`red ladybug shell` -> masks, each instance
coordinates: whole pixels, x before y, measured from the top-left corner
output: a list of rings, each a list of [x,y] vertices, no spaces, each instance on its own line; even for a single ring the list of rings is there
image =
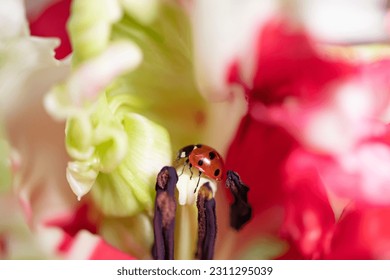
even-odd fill
[[[223,160],[220,154],[214,149],[208,146],[204,145],[195,145],[193,149],[188,156],[190,164],[199,170],[205,175],[210,178],[218,181],[222,180],[223,170]]]

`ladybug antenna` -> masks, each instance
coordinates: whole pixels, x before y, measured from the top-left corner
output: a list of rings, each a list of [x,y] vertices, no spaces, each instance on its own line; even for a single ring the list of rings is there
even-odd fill
[[[199,185],[202,172],[200,170],[199,173],[197,184],[195,190],[194,188],[194,193],[196,193],[196,191]]]

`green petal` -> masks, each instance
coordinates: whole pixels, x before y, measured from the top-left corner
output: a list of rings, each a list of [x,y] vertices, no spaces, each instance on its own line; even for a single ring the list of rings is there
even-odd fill
[[[112,23],[119,19],[121,15],[119,4],[116,0],[74,0],[72,3],[72,9],[68,27],[73,48],[73,54],[72,61],[74,65],[100,54],[105,48],[109,42],[111,31],[111,27]]]
[[[244,259],[248,260],[249,259],[258,260],[262,259],[265,260],[274,259],[280,256],[287,251],[288,245],[285,241],[272,237],[265,236],[265,237],[255,239],[250,242],[241,252],[239,259]]]
[[[99,100],[98,104],[95,110],[92,114],[91,121],[94,127],[94,131],[93,142],[96,150],[95,155],[98,159],[99,166],[99,170],[106,173],[114,170],[126,156],[129,146],[127,133],[123,125],[121,117],[110,108],[106,98],[103,95]]]
[[[141,214],[130,217],[120,218],[107,218],[102,221],[99,230],[99,234],[110,244],[133,256],[138,259],[151,259],[151,248],[154,240],[152,223],[150,217],[144,213],[139,213]]]
[[[130,113],[125,115],[122,122],[124,130],[128,135],[128,151],[122,163],[112,172],[106,175],[101,174],[97,179],[96,188],[93,188],[93,195],[97,204],[101,206],[102,211],[107,215],[114,216],[128,216],[144,210],[151,210],[154,202],[154,190],[156,177],[159,170],[164,166],[170,163],[171,155],[170,143],[168,134],[165,129],[160,126],[137,114]]]
[[[127,14],[134,18],[139,22],[143,24],[149,24],[153,22],[156,17],[158,13],[159,5],[159,0],[141,0],[143,1],[135,0],[121,0],[121,3]]]
[[[114,125],[111,127],[104,124],[100,124],[95,128],[94,135],[94,142],[96,150],[96,156],[99,160],[99,170],[103,172],[109,172],[115,169],[120,162],[125,158],[128,147],[128,139],[125,131],[123,131],[123,127],[115,127]]]
[[[92,145],[92,127],[89,116],[86,114],[79,114],[75,116],[70,118],[69,118],[67,122],[65,131],[66,137],[66,147],[68,152],[70,156],[77,160],[86,160],[93,155],[95,149]]]
[[[118,95],[131,95],[132,103],[128,105],[127,110],[141,114],[165,127],[169,131],[174,149],[176,150],[189,143],[197,142],[202,137],[201,132],[204,124],[205,112],[205,103],[198,92],[194,78],[192,59],[191,32],[188,18],[181,9],[172,3],[160,2],[157,15],[150,24],[144,24],[135,16],[128,13],[123,16],[121,20],[113,25],[112,34],[113,40],[129,40],[134,42],[141,48],[143,55],[143,60],[139,67],[133,71],[116,80],[107,92],[109,99]]]
[[[134,195],[132,186],[129,186],[126,180],[116,171],[109,174],[100,173],[93,188],[91,192],[94,200],[99,208],[105,215],[110,216],[118,217],[119,216],[127,216],[135,214],[143,210],[143,206],[137,201]]]

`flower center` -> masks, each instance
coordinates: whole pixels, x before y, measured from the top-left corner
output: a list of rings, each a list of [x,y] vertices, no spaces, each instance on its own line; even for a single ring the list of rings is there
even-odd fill
[[[197,179],[193,178],[193,173],[192,168],[187,161],[176,169],[169,166],[163,167],[157,177],[154,218],[153,222],[154,226],[154,236],[155,240],[152,250],[153,259],[174,259],[175,245],[174,240],[178,241],[176,246],[181,248],[176,248],[179,253],[179,257],[194,258],[202,260],[213,259],[217,232],[216,201],[214,197],[216,186],[216,182],[212,179],[205,177],[200,171]],[[226,185],[229,189],[234,197],[234,201],[230,207],[230,226],[238,231],[250,220],[252,213],[252,209],[248,202],[247,195],[249,189],[241,180],[238,174],[232,171],[227,171]],[[190,204],[186,203],[180,203],[180,192],[185,191],[188,196],[192,196],[191,201],[195,201],[196,196],[196,211],[192,211],[195,203]],[[179,236],[175,237],[175,230],[176,214],[178,212],[180,228],[178,232]],[[196,223],[195,215],[197,215],[197,236],[191,233],[191,225]],[[175,190],[176,186],[179,191],[179,206],[176,205]],[[187,255],[195,251],[195,256]],[[182,177],[186,178],[182,187],[183,182]],[[179,154],[179,156],[183,154],[182,150]],[[190,188],[186,188],[190,184],[192,184]],[[188,202],[187,198],[184,202]]]

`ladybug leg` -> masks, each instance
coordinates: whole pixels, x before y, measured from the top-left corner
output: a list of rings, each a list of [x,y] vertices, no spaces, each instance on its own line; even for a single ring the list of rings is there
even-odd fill
[[[180,177],[184,172],[185,168],[188,164],[189,163],[189,159],[187,158],[183,165],[182,171],[181,172],[178,176]]]
[[[194,193],[196,193],[196,191],[199,185],[200,181],[200,180],[202,173],[203,172],[199,171],[198,181],[197,182],[195,190],[194,188]]]
[[[189,163],[189,170],[191,174],[190,177],[190,181],[192,179],[193,173],[192,169],[192,165],[193,164]]]

